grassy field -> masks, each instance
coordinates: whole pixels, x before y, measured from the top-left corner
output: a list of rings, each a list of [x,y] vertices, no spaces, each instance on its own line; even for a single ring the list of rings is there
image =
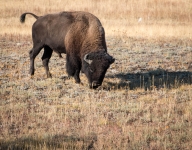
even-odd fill
[[[0,21],[0,84],[0,150],[23,149],[42,149],[46,150],[59,149],[92,149],[99,150],[108,149],[135,150],[139,149],[150,150],[157,150],[161,149],[170,150],[190,150],[192,146],[192,31],[192,2],[189,0],[182,1],[176,0],[163,0],[113,1],[107,0],[103,1],[99,0],[66,1],[40,0],[23,0],[17,1],[10,0],[6,1],[0,1],[0,10],[1,14]],[[108,69],[106,76],[101,87],[96,90],[89,89],[85,75],[81,74],[82,84],[78,85],[71,79],[67,79],[65,54],[62,59],[54,53],[50,61],[50,68],[53,78],[47,80],[41,60],[42,52],[38,55],[35,61],[36,71],[34,77],[29,77],[28,73],[29,69],[29,60],[28,51],[32,48],[31,31],[31,26],[35,20],[32,16],[27,16],[25,24],[20,24],[19,19],[20,15],[25,12],[32,12],[37,15],[41,15],[63,11],[73,11],[77,10],[88,11],[96,15],[101,21],[106,31],[106,39],[109,53],[116,59],[115,63]]]
[[[12,0],[6,1],[0,1],[0,5],[1,15],[0,25],[1,29],[0,34],[10,34],[31,35],[31,26],[35,20],[33,17],[26,17],[28,18],[24,26],[17,21],[20,15],[25,12],[32,12],[38,15],[43,15],[49,13],[54,13],[62,11],[88,11],[96,15],[101,21],[106,31],[106,35],[117,36],[146,37],[144,38],[170,37],[191,38],[192,36],[191,24],[192,20],[192,4],[191,0],[180,1],[178,0],[164,0],[160,1],[156,0],[141,0],[137,1],[131,0],[115,1],[107,0],[103,1],[99,0],[94,0],[90,1],[86,0],[79,1],[75,0],[73,1],[67,0],[63,1],[59,0],[55,1],[51,0],[46,1],[44,0],[22,0],[18,1]]]

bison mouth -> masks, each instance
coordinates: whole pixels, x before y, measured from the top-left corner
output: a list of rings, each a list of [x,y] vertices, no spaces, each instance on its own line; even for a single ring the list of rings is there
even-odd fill
[[[90,83],[90,88],[95,89],[99,87],[100,85],[101,87],[101,83],[96,82],[98,81],[92,81],[94,82]]]

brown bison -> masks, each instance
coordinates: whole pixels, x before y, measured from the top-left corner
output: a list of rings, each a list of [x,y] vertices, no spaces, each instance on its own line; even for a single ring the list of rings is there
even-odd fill
[[[61,53],[66,53],[66,67],[68,75],[74,77],[76,83],[80,83],[79,74],[81,70],[87,76],[89,83],[90,88],[96,88],[102,84],[105,74],[110,65],[116,60],[107,53],[107,49],[106,45],[104,29],[98,18],[91,14],[86,12],[62,12],[55,14],[48,14],[44,16],[36,16],[35,14],[26,12],[22,14],[20,18],[20,22],[24,23],[26,14],[30,14],[38,20],[33,24],[32,29],[33,48],[29,51],[30,59],[30,75],[34,75],[34,58],[38,55],[42,48],[44,48],[44,53],[42,59],[43,65],[46,71],[47,77],[51,77],[51,73],[49,71],[48,63],[54,50],[61,58]]]

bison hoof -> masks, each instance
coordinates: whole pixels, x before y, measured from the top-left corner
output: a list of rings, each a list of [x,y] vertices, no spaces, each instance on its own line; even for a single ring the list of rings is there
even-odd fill
[[[75,80],[75,83],[80,84],[82,82],[79,80]]]
[[[47,76],[47,78],[52,78],[52,77],[51,73],[48,73]]]
[[[29,79],[33,79],[34,77],[34,75],[30,75],[29,73],[28,77]]]
[[[33,76],[35,71],[36,70],[30,70],[29,73],[32,77]]]

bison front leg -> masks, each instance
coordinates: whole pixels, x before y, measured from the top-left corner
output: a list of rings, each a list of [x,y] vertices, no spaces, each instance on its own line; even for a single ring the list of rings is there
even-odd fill
[[[80,71],[80,69],[79,69],[75,71],[74,78],[76,83],[80,83],[81,82],[80,79],[79,75]]]
[[[48,64],[50,59],[52,55],[53,50],[48,46],[44,46],[44,53],[42,57],[43,66],[44,66],[46,72],[47,78],[51,78],[52,77],[50,71],[49,72],[49,68]]]
[[[73,76],[75,80],[76,83],[80,83],[80,79],[79,75],[81,68],[80,62],[74,57],[70,57],[69,55],[66,56],[67,60],[66,65],[67,72],[69,76]]]

